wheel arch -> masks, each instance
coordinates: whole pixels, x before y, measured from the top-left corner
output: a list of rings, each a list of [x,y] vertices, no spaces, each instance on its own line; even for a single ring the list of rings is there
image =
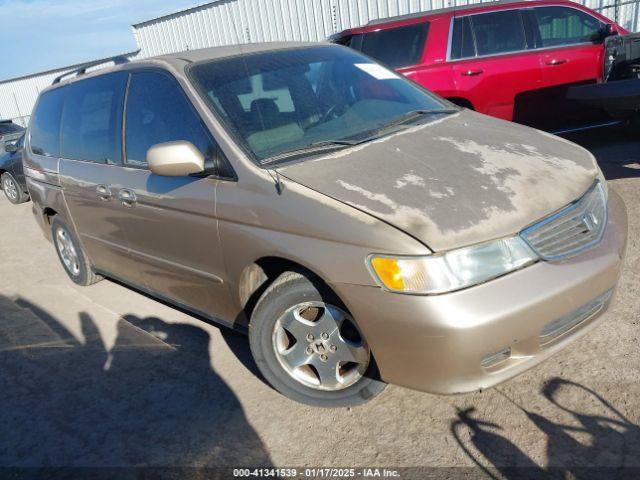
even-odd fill
[[[281,256],[264,256],[257,259],[243,269],[240,275],[237,288],[237,298],[239,299],[247,326],[250,321],[251,316],[257,302],[269,286],[282,274],[288,271],[294,271],[302,274],[318,282],[333,292],[338,298],[338,294],[333,290],[328,282],[312,268],[301,263]]]
[[[42,212],[42,216],[49,226],[50,225],[53,218],[54,217],[58,215],[57,211],[50,207],[45,207]]]
[[[463,97],[447,97],[446,99],[451,102],[461,107],[467,108],[471,110],[476,110],[472,102],[469,100]]]

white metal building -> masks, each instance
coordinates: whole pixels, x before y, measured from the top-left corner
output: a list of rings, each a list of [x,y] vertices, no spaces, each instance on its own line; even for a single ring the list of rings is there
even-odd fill
[[[0,81],[0,119],[11,119],[15,122],[24,126],[27,124],[33,107],[41,90],[52,84],[53,80],[58,76],[79,67],[84,64],[77,64],[64,67],[4,81]],[[131,58],[134,58],[137,52],[134,52],[121,55]]]
[[[143,58],[185,50],[241,43],[290,40],[307,41],[318,41],[344,29],[365,24],[370,20],[470,3],[481,3],[476,0],[216,0],[199,6],[133,25],[133,33],[140,51],[136,54],[126,54],[132,57]],[[75,67],[69,66],[58,69],[0,82],[0,119],[14,119],[23,125],[27,122],[39,91],[52,82],[55,77]],[[618,0],[618,6],[614,0],[578,0],[584,4],[615,20],[630,31],[640,31],[640,2],[636,0]]]

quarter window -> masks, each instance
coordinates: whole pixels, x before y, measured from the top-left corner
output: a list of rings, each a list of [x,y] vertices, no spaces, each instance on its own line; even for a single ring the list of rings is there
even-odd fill
[[[64,88],[56,88],[56,89],[43,93],[40,98],[35,113],[35,117],[31,129],[31,149],[34,154],[49,156],[58,156],[60,151],[60,127],[61,117],[66,89]]]
[[[471,21],[475,35],[476,45],[478,55],[488,55],[512,52],[526,49],[526,43],[523,25],[520,11],[516,10],[509,10],[475,15],[471,16]]]
[[[550,47],[594,41],[599,38],[599,33],[604,24],[597,19],[586,13],[576,9],[556,6],[549,7],[539,7],[531,9],[537,22],[537,29],[538,37],[535,41],[539,47]]]
[[[451,50],[450,54],[452,59],[458,59],[476,56],[475,45],[471,28],[469,17],[459,17],[454,19]]]
[[[156,144],[182,140],[190,142],[205,156],[205,168],[211,170],[214,166],[218,152],[218,148],[191,104],[176,81],[165,73],[147,71],[132,74],[127,102],[125,135],[126,143],[126,163],[133,166],[146,167],[147,151]]]
[[[350,41],[349,46],[393,68],[399,68],[414,65],[420,62],[424,49],[428,33],[429,23],[417,24],[354,35]]]
[[[75,83],[67,87],[67,93],[63,115],[62,126],[62,139],[61,156],[67,158],[93,162],[115,164],[121,161],[121,124],[124,95],[128,75],[124,72],[120,72],[101,76]]]

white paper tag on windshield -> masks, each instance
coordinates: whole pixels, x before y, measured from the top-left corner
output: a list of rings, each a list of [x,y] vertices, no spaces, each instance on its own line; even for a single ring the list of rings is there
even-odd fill
[[[364,64],[355,64],[355,66],[370,75],[379,80],[384,80],[397,79],[398,77],[395,73],[385,68],[380,65],[372,63],[368,63]]]

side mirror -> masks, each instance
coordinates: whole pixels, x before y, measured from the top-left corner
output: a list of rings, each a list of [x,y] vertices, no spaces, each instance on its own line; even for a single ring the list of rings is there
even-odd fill
[[[6,144],[5,144],[4,148],[6,152],[13,153],[17,151],[18,149],[17,145],[14,143],[8,143]]]
[[[157,175],[179,177],[202,172],[204,169],[204,157],[200,151],[191,143],[186,141],[173,141],[152,146],[147,153],[147,162],[152,173]]]
[[[593,36],[596,37],[592,40],[599,42],[603,41],[607,38],[609,37],[617,34],[617,32],[612,24],[605,24],[604,26],[599,29],[598,33]]]

